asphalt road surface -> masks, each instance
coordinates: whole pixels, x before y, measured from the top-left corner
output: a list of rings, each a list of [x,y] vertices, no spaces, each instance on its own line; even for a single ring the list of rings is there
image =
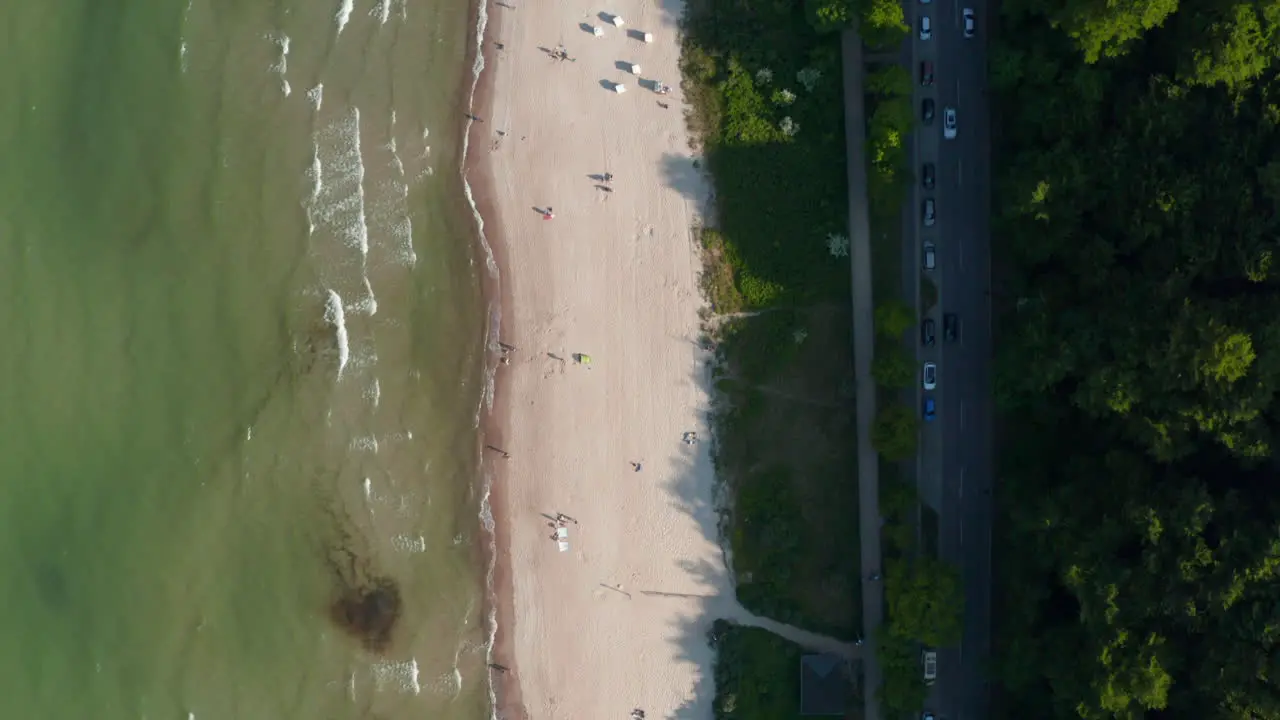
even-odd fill
[[[965,604],[963,641],[959,647],[939,649],[938,675],[927,708],[946,720],[986,720],[989,716],[988,661],[990,650],[992,479],[990,236],[990,122],[986,74],[986,29],[991,21],[984,0],[917,0],[907,8],[907,18],[912,27],[911,70],[915,84],[914,104],[919,124],[912,147],[917,178],[909,205],[912,247],[906,255],[914,260],[912,279],[917,279],[923,266],[923,242],[936,245],[937,268],[926,272],[938,288],[938,304],[922,312],[934,321],[938,332],[935,346],[918,348],[919,362],[936,362],[938,369],[937,389],[920,394],[936,400],[936,419],[922,426],[918,479],[923,499],[938,511],[940,557],[962,568]],[[943,339],[944,313],[954,313],[959,318],[959,335],[953,343]],[[944,112],[950,106],[957,110],[957,138],[949,140],[943,137]],[[936,165],[935,189],[925,191],[918,180],[923,162]],[[977,30],[975,38],[964,38],[962,10],[967,7],[975,10]],[[936,224],[923,227],[922,209],[925,198],[936,200]],[[921,110],[924,98],[933,98],[936,111],[932,125],[923,124]],[[932,86],[920,86],[922,61],[932,61],[935,75]],[[931,19],[932,39],[921,40],[919,19],[926,14]]]

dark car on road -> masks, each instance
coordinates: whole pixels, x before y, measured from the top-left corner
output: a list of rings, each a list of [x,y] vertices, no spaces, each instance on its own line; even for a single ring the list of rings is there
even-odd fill
[[[921,322],[921,344],[927,347],[935,344],[935,320],[927,318]]]
[[[935,167],[934,163],[925,163],[922,167],[922,171],[921,175],[922,181],[922,187],[927,190],[932,190],[935,186]]]
[[[934,399],[931,397],[926,397],[923,402],[923,415],[926,422],[934,420],[936,416],[936,405]]]
[[[922,210],[922,218],[924,226],[931,227],[936,223],[936,215],[935,202],[933,198],[928,198],[924,200]]]
[[[920,65],[920,82],[922,86],[929,86],[933,85],[934,79],[934,69],[932,61],[922,61]]]
[[[958,316],[953,313],[945,313],[943,318],[944,322],[944,340],[948,342],[955,342],[958,337],[959,325]]]
[[[935,102],[931,99],[927,98],[922,101],[922,120],[925,125],[931,125],[935,116]]]

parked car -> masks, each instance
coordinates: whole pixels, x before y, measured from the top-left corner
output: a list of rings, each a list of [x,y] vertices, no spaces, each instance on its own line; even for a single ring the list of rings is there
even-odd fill
[[[957,314],[951,313],[945,313],[943,317],[944,323],[944,339],[948,342],[955,342],[958,337],[959,323]]]
[[[924,253],[923,262],[925,270],[933,270],[936,266],[936,258],[935,245],[931,242],[925,242],[923,246]]]
[[[927,98],[922,101],[922,107],[921,112],[922,122],[926,125],[931,125],[934,119],[935,113],[935,105],[934,100],[930,98]]]
[[[964,33],[964,38],[973,38],[976,33],[976,22],[975,13],[972,8],[965,8],[963,11]]]
[[[937,382],[937,367],[935,363],[929,362],[924,364],[923,369],[923,386],[925,390],[932,390],[936,388]]]
[[[921,344],[927,347],[935,345],[935,321],[926,317],[921,324]]]
[[[923,405],[923,412],[924,420],[927,422],[933,421],[936,416],[936,405],[934,399],[931,397],[925,397]],[[936,653],[934,665],[936,677]],[[933,681],[927,681],[930,685]],[[927,671],[926,669],[926,678],[928,678]]]
[[[931,30],[931,22],[929,16],[924,15],[919,18],[919,38],[924,41],[930,40],[932,35]]]
[[[947,107],[944,111],[944,137],[947,139],[955,139],[957,135],[957,122],[956,111],[954,107]]]
[[[932,190],[935,186],[935,167],[934,163],[925,163],[922,167],[922,171],[921,175],[922,181],[922,187],[926,190]]]
[[[935,225],[936,221],[936,215],[935,202],[933,198],[926,198],[923,203],[922,213],[924,226],[931,227]]]
[[[921,716],[921,720],[936,720],[935,716],[932,712],[928,711],[924,711]]]
[[[923,676],[927,685],[932,685],[936,679],[937,675],[937,654],[935,650],[925,649],[922,653]]]
[[[922,86],[929,86],[933,85],[934,79],[934,67],[932,61],[922,61],[920,65],[920,82]]]

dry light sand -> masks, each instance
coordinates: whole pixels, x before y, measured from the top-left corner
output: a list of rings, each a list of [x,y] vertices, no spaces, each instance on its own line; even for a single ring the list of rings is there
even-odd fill
[[[708,441],[707,353],[696,346],[700,331],[699,253],[692,231],[709,193],[693,164],[679,88],[678,6],[628,0],[602,5],[582,0],[549,3],[512,0],[513,8],[489,4],[490,24],[485,47],[488,99],[476,107],[482,120],[471,127],[472,152],[483,176],[486,231],[498,250],[505,303],[502,340],[518,348],[500,374],[497,403],[502,415],[499,441],[508,453],[497,482],[499,538],[514,617],[506,633],[525,715],[531,718],[627,718],[633,708],[643,708],[647,719],[710,717],[712,655],[704,633],[732,596],[717,539]],[[572,517],[569,552],[558,552],[548,520],[558,512]],[[563,43],[573,61],[555,62],[547,52]],[[613,173],[612,194],[588,176]],[[665,98],[649,89],[654,79],[673,87]],[[624,17],[621,29],[604,22],[601,12]],[[681,436],[695,430],[703,441],[687,446]],[[533,209],[553,206],[555,218],[547,221]],[[575,364],[574,353],[590,354],[591,367]],[[647,44],[627,31],[651,32],[655,41]],[[634,76],[618,64],[638,63],[644,72]],[[601,38],[587,33],[582,24],[604,28]],[[615,81],[627,87],[623,95],[609,89]]]

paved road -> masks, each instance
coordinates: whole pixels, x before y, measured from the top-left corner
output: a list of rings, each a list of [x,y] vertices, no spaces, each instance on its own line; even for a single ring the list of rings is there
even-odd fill
[[[854,350],[856,393],[860,542],[860,557],[862,574],[863,622],[866,654],[863,661],[864,695],[864,720],[880,720],[875,690],[880,686],[880,671],[872,648],[882,620],[883,610],[882,584],[868,578],[881,572],[878,457],[870,442],[870,428],[875,416],[876,390],[871,368],[874,345],[871,252],[867,193],[862,46],[856,26],[842,34],[842,52],[848,160]]]
[[[990,353],[991,349],[990,273],[990,121],[987,97],[985,27],[990,21],[985,0],[935,0],[927,4],[912,3],[907,13],[912,29],[912,74],[916,81],[915,102],[917,115],[924,97],[935,99],[937,117],[931,127],[921,127],[914,137],[914,167],[932,161],[936,167],[936,188],[928,192],[916,184],[910,206],[915,268],[921,268],[920,248],[925,240],[936,243],[937,267],[931,274],[939,290],[939,303],[927,312],[939,328],[936,347],[920,349],[920,360],[938,363],[937,419],[922,432],[919,481],[923,496],[939,512],[939,548],[942,558],[962,568],[965,600],[964,634],[961,646],[940,651],[938,679],[930,698],[930,708],[946,720],[985,720],[989,715],[989,689],[985,676],[990,649],[992,470]],[[959,315],[960,337],[951,345],[942,338],[943,312]],[[942,134],[943,112],[949,106],[957,108],[958,138],[946,141]],[[966,6],[976,10],[978,30],[976,39],[963,38],[962,10]],[[937,223],[933,228],[922,228],[921,207],[925,196],[936,199]],[[932,87],[919,87],[921,60],[933,61],[936,77]],[[919,16],[926,14],[932,19],[932,40],[919,40]]]

